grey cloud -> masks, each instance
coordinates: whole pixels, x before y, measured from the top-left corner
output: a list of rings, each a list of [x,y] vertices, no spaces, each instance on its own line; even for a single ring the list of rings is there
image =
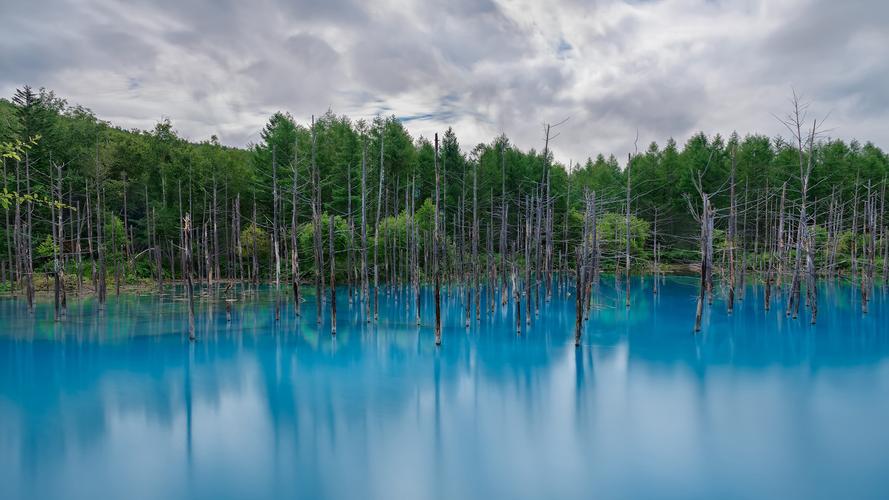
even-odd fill
[[[405,43],[394,37],[385,37],[374,44],[359,44],[351,53],[350,76],[355,80],[363,83],[373,90],[387,94],[397,93],[408,90],[413,86],[433,83],[442,78],[443,72],[437,56],[427,45],[416,43]]]
[[[752,3],[741,0],[614,0],[517,3],[505,0],[399,1],[385,2],[286,0],[141,0],[124,4],[108,0],[0,0],[5,24],[0,36],[0,89],[7,93],[24,84],[53,88],[57,93],[125,126],[141,126],[168,114],[182,134],[199,140],[215,133],[227,144],[243,145],[254,139],[269,113],[286,109],[302,120],[329,108],[359,118],[387,112],[400,117],[415,136],[454,125],[463,145],[471,146],[504,131],[522,148],[541,147],[540,123],[571,117],[554,147],[559,160],[578,159],[597,152],[626,155],[638,127],[641,145],[673,136],[680,140],[699,129],[709,133],[754,130],[770,134],[782,131],[770,114],[781,110],[792,85],[831,113],[830,125],[839,135],[889,143],[889,132],[868,126],[889,119],[889,63],[883,53],[889,42],[889,3],[879,0],[784,0]]]

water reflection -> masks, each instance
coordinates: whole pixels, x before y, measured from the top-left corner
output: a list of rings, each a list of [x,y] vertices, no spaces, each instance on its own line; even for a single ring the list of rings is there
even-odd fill
[[[342,292],[337,337],[330,337],[328,317],[317,324],[312,304],[303,304],[301,318],[287,305],[275,324],[268,289],[254,297],[235,290],[230,323],[220,297],[204,296],[198,310],[198,343],[191,344],[184,338],[183,304],[175,290],[162,297],[134,296],[111,299],[102,319],[90,299],[74,303],[64,324],[53,323],[51,307],[42,304],[31,318],[19,302],[0,302],[0,318],[7,330],[0,340],[0,481],[13,498],[279,498],[293,496],[352,498],[447,498],[636,497],[811,497],[880,496],[889,493],[882,471],[889,467],[889,433],[883,429],[889,406],[885,294],[876,293],[869,316],[860,316],[854,290],[840,286],[823,292],[818,326],[785,317],[780,301],[765,313],[760,290],[750,287],[730,317],[718,300],[707,315],[703,334],[692,335],[694,282],[669,279],[655,297],[648,282],[634,280],[633,308],[627,310],[611,280],[604,280],[580,349],[573,348],[573,297],[558,296],[544,306],[535,324],[516,336],[511,312],[499,310],[465,329],[460,290],[445,296],[444,346],[434,348],[429,317],[417,328],[406,297],[383,296],[379,324],[367,324]]]

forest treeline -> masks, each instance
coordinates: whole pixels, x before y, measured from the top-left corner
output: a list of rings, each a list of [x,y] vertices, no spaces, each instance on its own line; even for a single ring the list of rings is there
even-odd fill
[[[0,143],[3,147],[2,287],[15,292],[60,275],[63,289],[104,291],[105,275],[116,283],[181,280],[186,265],[199,281],[289,282],[394,283],[430,280],[435,256],[445,282],[472,277],[505,282],[513,265],[519,273],[566,274],[576,266],[577,248],[587,241],[590,194],[595,193],[597,269],[660,273],[700,263],[702,191],[713,211],[714,260],[719,264],[730,244],[742,269],[761,272],[774,252],[787,252],[781,259],[792,260],[794,227],[800,227],[801,165],[812,160],[804,219],[814,238],[814,264],[819,274],[852,275],[866,258],[872,236],[874,265],[878,270],[886,254],[885,189],[889,157],[875,145],[818,136],[809,147],[781,137],[695,134],[680,146],[672,138],[621,159],[601,154],[570,166],[554,160],[548,144],[521,151],[503,135],[463,151],[452,128],[437,138],[412,137],[395,116],[356,121],[329,111],[302,124],[283,111],[270,116],[257,143],[244,148],[224,147],[214,136],[199,143],[181,138],[168,120],[149,130],[127,130],[97,118],[89,109],[68,103],[50,91],[23,87],[8,100],[0,99]]]

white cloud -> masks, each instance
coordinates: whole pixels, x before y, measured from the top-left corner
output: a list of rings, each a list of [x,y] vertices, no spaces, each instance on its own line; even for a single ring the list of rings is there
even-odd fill
[[[20,85],[44,86],[122,126],[146,128],[166,115],[185,136],[198,140],[216,133],[224,143],[240,145],[255,139],[267,116],[280,108],[303,120],[329,109],[361,119],[383,111],[407,118],[407,127],[416,135],[427,135],[453,125],[466,149],[504,131],[520,148],[542,147],[541,124],[570,117],[553,147],[559,161],[578,160],[600,152],[626,156],[639,129],[640,147],[672,136],[681,141],[695,131],[780,133],[780,126],[771,115],[783,111],[792,85],[814,102],[813,111],[831,114],[829,125],[836,135],[886,144],[889,134],[882,125],[889,116],[889,63],[883,55],[889,36],[882,23],[889,11],[882,0],[818,0],[744,1],[740,0],[582,1],[540,2],[529,0],[412,2],[300,1],[148,1],[120,3],[107,0],[2,1],[7,28],[0,35],[0,90],[7,96]]]

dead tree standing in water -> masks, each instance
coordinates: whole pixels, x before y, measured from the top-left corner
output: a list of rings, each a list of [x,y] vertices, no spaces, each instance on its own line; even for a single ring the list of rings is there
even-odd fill
[[[625,207],[626,211],[625,222],[625,306],[628,310],[630,306],[631,279],[630,281],[631,262],[630,258],[631,232],[630,206],[631,198],[631,167],[633,156],[629,156],[626,171],[627,182],[626,183],[626,196]]]
[[[50,179],[52,194],[51,213],[53,248],[54,288],[54,321],[59,321],[60,317],[65,315],[66,304],[65,289],[64,264],[62,255],[64,243],[63,238],[63,216],[62,191],[62,164],[50,161]],[[55,170],[55,179],[53,179],[53,166]]]
[[[279,204],[278,199],[277,172],[277,163],[276,148],[273,144],[272,151],[272,177],[273,183],[272,187],[273,201],[272,240],[275,269],[275,286],[274,309],[274,318],[276,322],[280,320],[280,278],[281,270],[280,243],[278,229],[278,222],[279,218],[278,211]]]
[[[655,206],[653,224],[653,234],[652,238],[653,246],[652,248],[653,252],[653,294],[657,296],[660,276],[659,265],[658,258],[659,260],[658,251],[657,229],[658,217],[658,210]]]
[[[421,324],[421,304],[420,281],[419,256],[419,233],[415,217],[416,211],[415,207],[416,179],[414,178],[411,189],[410,204],[410,212],[411,234],[412,249],[411,256],[412,261],[413,285],[414,289],[416,310],[415,319],[418,326]]]
[[[700,275],[700,285],[696,308],[696,313],[694,329],[695,332],[700,332],[702,316],[706,292],[709,286],[712,271],[710,267],[712,260],[712,241],[713,211],[708,194],[701,192],[703,206],[700,214],[697,218],[701,221],[701,238],[700,242],[701,252]]]
[[[506,306],[508,291],[508,287],[506,279],[507,271],[506,263],[508,220],[508,206],[506,194],[505,153],[505,140],[500,143],[501,177],[501,219],[500,242],[499,246],[500,250],[501,284],[501,306]]]
[[[584,255],[585,251],[580,248],[576,250],[576,274],[575,319],[575,347],[580,347],[581,343],[582,328],[584,313],[584,301],[582,291],[585,285],[585,272]],[[583,236],[584,243],[586,239],[586,235]]]
[[[295,316],[300,316],[300,276],[298,246],[297,234],[298,232],[297,217],[298,197],[298,143],[294,143],[294,156],[292,166],[291,210],[291,275],[294,303]]]
[[[734,308],[736,280],[735,271],[736,264],[735,249],[736,239],[737,211],[735,185],[736,169],[735,149],[733,146],[731,154],[731,166],[729,186],[730,190],[730,206],[727,237],[727,245],[729,265],[729,285],[727,305],[727,311],[729,315],[733,314]]]
[[[378,195],[376,209],[376,219],[374,229],[374,253],[373,257],[374,263],[374,321],[377,321],[379,316],[379,278],[378,249],[380,242],[379,234],[384,178],[384,136],[385,124],[382,125],[380,133],[380,149],[379,180]]]
[[[521,293],[517,281],[518,264],[517,260],[518,256],[518,252],[516,248],[517,243],[514,243],[512,250],[511,275],[511,284],[513,292],[514,306],[516,322],[516,334],[521,335]]]
[[[796,318],[799,311],[802,264],[803,254],[806,258],[807,278],[807,296],[810,306],[812,324],[816,323],[817,313],[817,288],[814,277],[814,256],[808,228],[809,222],[807,212],[807,195],[810,178],[814,164],[814,145],[819,125],[819,121],[815,120],[808,134],[804,137],[802,128],[808,105],[801,103],[795,92],[792,101],[792,109],[789,115],[781,120],[796,140],[800,172],[801,190],[800,209],[797,227],[796,256],[796,264],[793,271],[791,289],[791,297],[788,303],[787,315]]]
[[[191,223],[190,214],[186,213],[182,223],[183,245],[183,254],[185,282],[188,302],[189,341],[195,341],[195,336],[194,293],[192,275],[192,263],[190,235],[191,229]]]
[[[436,132],[434,140],[434,160],[435,182],[434,218],[433,231],[433,265],[434,281],[435,333],[435,346],[441,345],[441,311],[440,300],[441,272],[439,262],[439,226],[440,222],[439,203],[440,194],[439,192],[440,180],[439,165],[438,161],[439,155],[439,146],[438,135]]]
[[[353,272],[355,268],[354,247],[354,219],[352,211],[352,168],[350,163],[347,167],[347,217],[348,235],[347,266],[346,279],[348,290],[348,302],[351,309],[354,291],[353,280]]]
[[[318,171],[318,166],[316,160],[316,131],[314,117],[312,117],[311,128],[311,158],[312,180],[313,197],[312,198],[312,207],[315,267],[314,271],[316,288],[316,324],[320,325],[322,321],[323,283],[322,277],[323,261],[323,251],[321,231],[320,175]]]
[[[473,169],[473,203],[472,240],[472,266],[474,282],[475,314],[477,323],[481,320],[480,309],[480,271],[478,250],[479,242],[479,228],[478,205],[477,189],[478,179],[478,170],[479,166],[477,162]]]
[[[334,228],[335,222],[333,215],[328,216],[329,238],[329,254],[330,284],[331,330],[332,335],[336,335],[337,326],[336,295],[335,270]]]
[[[367,233],[367,162],[366,162],[367,148],[366,137],[363,142],[362,157],[361,190],[361,257],[362,261],[361,265],[362,285],[361,283],[362,297],[364,302],[365,318],[366,322],[370,322],[370,306],[369,291]]]
[[[103,190],[102,175],[99,157],[98,143],[97,142],[96,165],[96,175],[95,179],[96,185],[96,225],[98,268],[98,281],[97,290],[99,309],[100,313],[104,311],[106,295],[106,276],[105,257],[103,241],[103,237],[104,229],[102,213],[103,209],[102,204],[102,194]]]

